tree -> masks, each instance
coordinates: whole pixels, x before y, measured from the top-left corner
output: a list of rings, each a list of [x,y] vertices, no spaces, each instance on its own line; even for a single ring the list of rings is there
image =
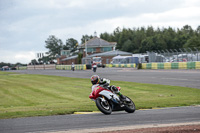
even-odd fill
[[[59,55],[63,47],[63,43],[61,39],[56,38],[54,35],[50,35],[48,39],[45,41],[46,45],[45,46],[49,51],[48,52],[49,56],[53,59],[55,59],[55,58],[58,53]]]
[[[86,40],[87,42],[88,40],[93,38],[92,34],[91,36],[87,35],[83,35],[81,39],[81,44],[84,44]]]
[[[196,34],[199,35],[200,35],[200,26],[198,26],[196,30]]]
[[[77,50],[78,42],[78,41],[72,38],[70,38],[66,40],[66,44],[63,48],[63,49],[68,50],[70,50],[70,52],[75,52]]]
[[[187,25],[186,25],[184,26],[183,26],[182,30],[187,36],[188,34],[188,37],[193,35],[194,32],[191,26]]]
[[[36,59],[32,59],[34,60],[31,60],[31,64],[33,65],[37,65],[38,63]]]
[[[47,63],[52,61],[52,59],[48,56],[43,56],[43,57],[38,59],[39,64],[42,63],[42,64],[44,63],[48,64]]]
[[[82,59],[83,55],[82,53],[78,53],[78,64],[81,64],[82,63]]]
[[[186,42],[187,43],[183,46],[186,48],[189,48],[200,47],[200,38],[196,36],[195,36],[191,38]]]
[[[152,49],[151,48],[153,44],[152,39],[151,37],[148,37],[141,42],[141,47],[139,49],[139,53],[146,53],[146,51],[151,51]]]
[[[123,44],[122,49],[124,51],[131,52],[132,48],[132,44],[131,40],[128,40]]]
[[[155,35],[155,32],[153,27],[151,26],[149,26],[146,31],[146,35],[147,37],[151,37],[151,36]]]
[[[0,64],[0,68],[2,68],[4,66],[9,66],[10,68],[11,64],[12,63],[7,63],[1,62]]]

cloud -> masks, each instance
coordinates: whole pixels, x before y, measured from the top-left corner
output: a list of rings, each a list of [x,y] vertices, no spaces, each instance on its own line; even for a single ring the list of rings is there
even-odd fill
[[[46,51],[16,51],[4,50],[0,50],[1,55],[0,62],[12,63],[16,63],[18,62],[26,64],[32,62],[30,61],[37,58],[36,55],[38,53],[43,53]]]
[[[105,26],[105,29],[114,31],[113,30],[113,28],[120,27],[124,27],[129,28],[147,26],[164,27],[168,27],[170,26],[176,28],[180,28],[187,24],[191,25],[192,27],[196,29],[199,24],[200,20],[200,8],[196,7],[187,7],[183,8],[175,9],[163,12],[155,13],[147,13],[141,14],[135,17],[133,16],[126,16],[118,17],[113,19],[109,19],[101,21],[99,21],[93,24],[97,27],[98,27],[101,25]]]
[[[21,52],[17,53],[14,57],[15,60],[21,60],[19,61],[26,63],[24,62],[30,61],[30,60],[35,58],[35,52],[29,51],[27,52]]]
[[[175,0],[171,1],[167,0],[130,0],[126,1],[122,0],[8,0],[10,1],[0,0],[0,61],[9,61],[14,59],[22,62],[21,57],[26,60],[24,55],[32,55],[26,59],[35,58],[31,52],[45,51],[45,41],[50,35],[54,35],[59,38],[65,43],[66,39],[73,38],[80,42],[82,35],[93,35],[95,30],[98,35],[105,32],[112,33],[116,27],[124,28],[122,27],[129,28],[145,26],[164,27],[180,28],[187,24],[195,28],[199,25],[200,19],[200,0]],[[27,63],[31,61],[27,61]]]

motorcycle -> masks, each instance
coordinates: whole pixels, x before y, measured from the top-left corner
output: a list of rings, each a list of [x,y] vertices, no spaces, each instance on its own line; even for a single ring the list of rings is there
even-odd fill
[[[125,99],[121,100],[118,95],[117,95],[114,93],[107,87],[99,85],[100,86],[95,87],[93,91],[88,97],[94,101],[95,101],[97,107],[100,111],[106,115],[108,115],[112,113],[112,111],[120,111],[124,110],[129,113],[134,113],[135,111],[135,105],[134,103],[129,97],[125,96],[124,95]],[[121,88],[120,87],[116,87],[120,92]]]

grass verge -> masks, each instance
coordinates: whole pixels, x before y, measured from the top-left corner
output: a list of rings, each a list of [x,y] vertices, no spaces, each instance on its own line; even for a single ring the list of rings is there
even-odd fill
[[[24,117],[35,116],[58,115],[70,114],[74,112],[81,111],[96,111],[98,110],[95,105],[88,97],[91,91],[91,86],[90,79],[71,78],[65,77],[53,76],[37,75],[19,74],[0,72],[0,119],[9,118]],[[147,109],[161,107],[172,107],[179,106],[200,105],[200,89],[188,88],[184,87],[161,85],[148,84],[129,82],[113,81],[110,83],[117,86],[121,86],[122,90],[121,89],[122,94],[126,95],[132,99],[135,102],[137,109]]]

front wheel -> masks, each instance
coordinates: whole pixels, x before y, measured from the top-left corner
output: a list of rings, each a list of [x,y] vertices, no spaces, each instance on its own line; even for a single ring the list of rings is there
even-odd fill
[[[103,113],[107,115],[111,114],[112,110],[110,105],[108,101],[107,100],[107,99],[100,97],[99,96],[96,100],[96,105],[99,110]]]
[[[135,104],[134,103],[129,97],[125,96],[127,100],[126,104],[125,105],[125,111],[129,113],[134,113],[135,111]]]

